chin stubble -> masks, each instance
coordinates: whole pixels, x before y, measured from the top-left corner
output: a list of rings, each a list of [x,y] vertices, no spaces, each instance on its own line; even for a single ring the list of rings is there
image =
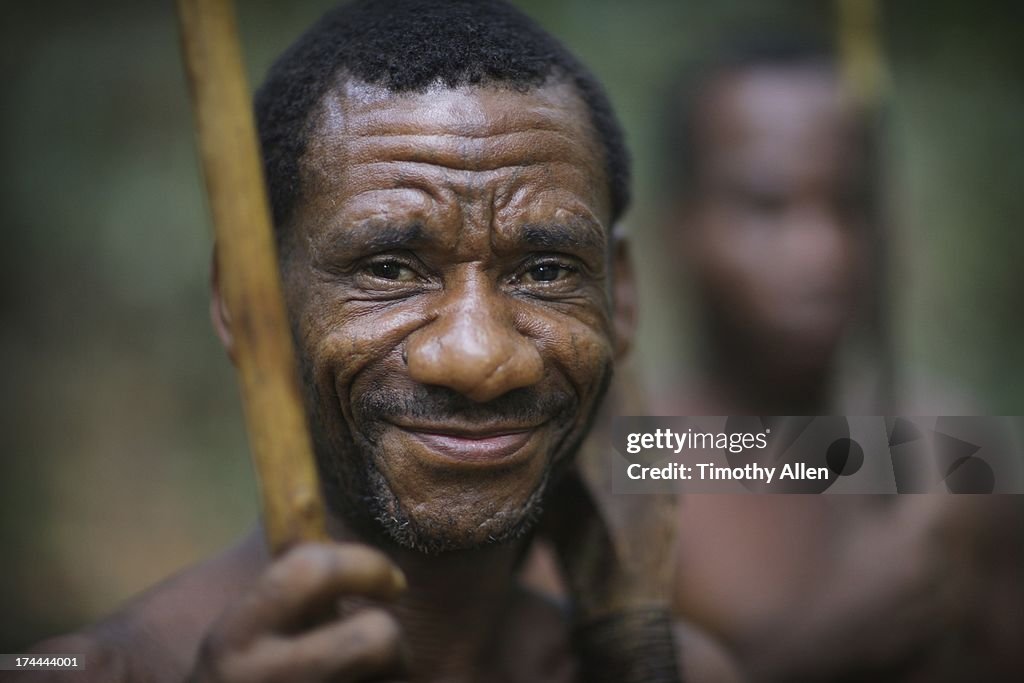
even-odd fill
[[[557,424],[571,423],[579,408],[577,397],[564,392],[540,393],[532,389],[516,390],[486,404],[478,404],[452,391],[438,387],[417,387],[410,395],[383,388],[366,395],[353,407],[359,422],[369,428],[354,435],[347,429],[332,439],[326,434],[324,409],[336,404],[319,396],[303,362],[303,370],[310,410],[316,458],[328,507],[360,536],[381,544],[391,544],[433,555],[511,542],[526,535],[535,527],[543,512],[543,504],[552,482],[557,480],[572,460],[590,429],[611,379],[611,364],[605,365],[594,405],[581,428],[567,433],[553,448],[554,454],[534,489],[519,506],[490,512],[470,530],[464,529],[464,520],[435,514],[419,520],[406,510],[377,463],[379,438],[386,427],[386,419],[400,416],[427,419],[443,422],[445,417],[456,414],[462,419],[485,421],[489,419],[553,421]]]

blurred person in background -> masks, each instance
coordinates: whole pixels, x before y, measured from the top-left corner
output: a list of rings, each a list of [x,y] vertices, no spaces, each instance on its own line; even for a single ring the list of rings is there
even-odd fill
[[[879,137],[869,117],[847,96],[834,54],[825,46],[801,36],[779,34],[730,46],[675,83],[670,94],[665,138],[664,243],[694,291],[698,373],[670,389],[657,388],[654,414],[676,415],[961,414],[963,405],[935,393],[896,404],[889,380],[883,281],[885,243],[877,203]],[[1024,634],[1022,594],[1021,505],[1008,496],[939,496],[690,495],[681,504],[677,608],[728,641],[754,680],[1002,680],[1016,663],[1015,645]],[[858,336],[869,360],[852,381],[843,367]]]

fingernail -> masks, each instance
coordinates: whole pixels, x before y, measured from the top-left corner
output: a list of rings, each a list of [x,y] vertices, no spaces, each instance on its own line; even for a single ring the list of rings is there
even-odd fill
[[[408,586],[406,578],[403,572],[396,567],[392,567],[392,576],[393,582],[399,592],[405,591]]]

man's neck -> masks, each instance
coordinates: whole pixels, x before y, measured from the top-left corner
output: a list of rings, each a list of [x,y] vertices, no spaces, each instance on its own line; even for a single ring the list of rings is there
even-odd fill
[[[488,680],[494,677],[483,670],[484,665],[493,664],[492,651],[501,636],[507,614],[517,591],[515,569],[524,544],[525,540],[479,549],[430,555],[388,544],[375,544],[388,554],[403,571],[408,582],[408,588],[396,605],[394,612],[402,626],[410,657],[410,663],[419,680],[469,681]],[[331,525],[331,536],[340,541],[367,542],[356,537],[342,523],[335,520]]]

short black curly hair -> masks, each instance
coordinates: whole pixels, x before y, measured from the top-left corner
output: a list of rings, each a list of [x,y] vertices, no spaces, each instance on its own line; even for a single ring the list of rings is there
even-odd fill
[[[495,84],[526,88],[540,87],[552,76],[572,84],[589,110],[592,125],[604,149],[613,223],[622,215],[629,203],[630,162],[621,128],[605,92],[593,75],[557,40],[520,11],[503,0],[356,0],[329,11],[274,62],[256,95],[255,110],[273,214],[279,237],[300,194],[300,161],[306,149],[315,110],[327,92],[337,85],[342,75],[398,93],[422,91],[439,82],[451,87]]]

